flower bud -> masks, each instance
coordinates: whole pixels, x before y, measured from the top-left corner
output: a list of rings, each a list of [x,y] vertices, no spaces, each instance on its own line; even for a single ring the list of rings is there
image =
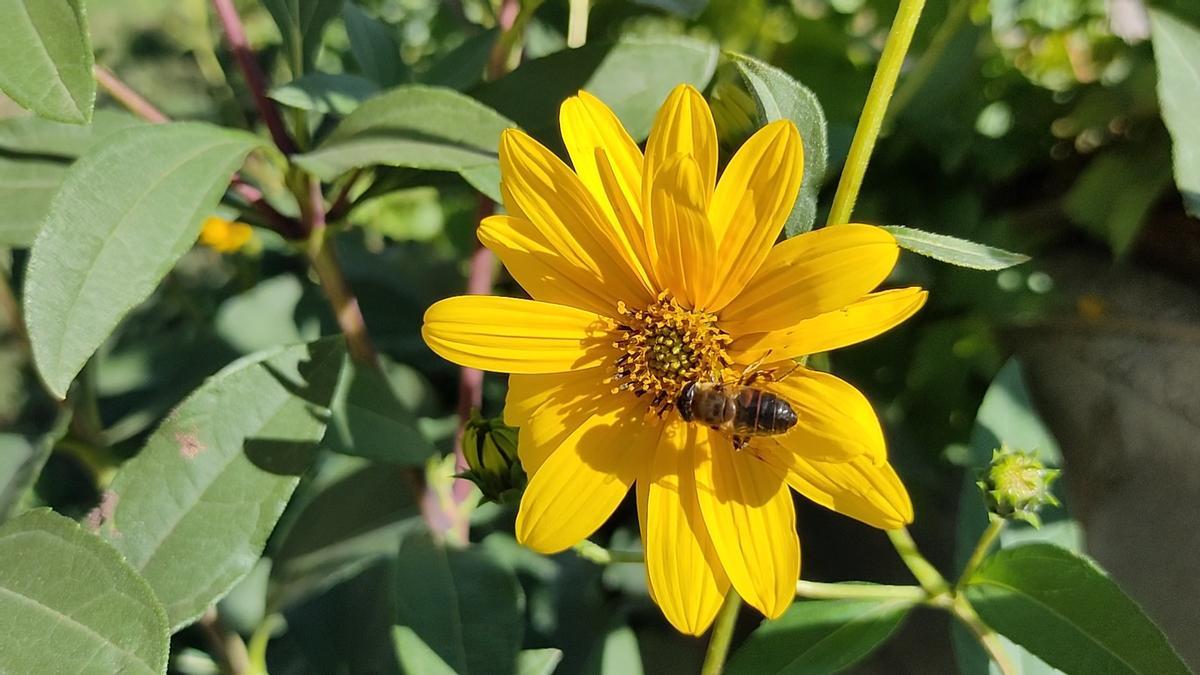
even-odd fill
[[[999,518],[1023,520],[1036,527],[1042,526],[1038,511],[1045,505],[1058,506],[1059,502],[1051,492],[1051,486],[1061,473],[1058,469],[1047,469],[1034,453],[1012,450],[1005,445],[993,452],[993,457],[984,477],[978,484],[984,493],[990,513]]]
[[[462,444],[468,470],[458,476],[470,480],[478,486],[486,500],[502,503],[513,503],[519,500],[527,481],[525,473],[520,463],[517,451],[517,429],[504,425],[501,418],[484,419],[475,411],[464,429]]]

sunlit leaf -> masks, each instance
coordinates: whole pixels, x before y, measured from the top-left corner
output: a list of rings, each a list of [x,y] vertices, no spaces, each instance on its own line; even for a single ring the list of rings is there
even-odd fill
[[[313,73],[272,89],[269,95],[272,99],[293,108],[326,114],[331,113],[344,116],[350,114],[365,100],[379,92],[379,87],[375,83],[357,75],[343,74]]]
[[[0,89],[20,105],[46,118],[76,124],[86,124],[92,116],[97,86],[92,71],[94,61],[83,0],[0,0],[0,65]]]
[[[18,512],[51,452],[55,443],[65,434],[71,415],[70,411],[63,411],[59,416],[51,428],[44,433],[37,435],[27,435],[15,433],[0,433],[0,523]]]
[[[452,668],[434,651],[410,628],[406,626],[393,626],[393,637],[397,660],[401,666],[401,671],[407,675],[456,675],[456,671]]]
[[[884,228],[894,236],[901,247],[927,257],[958,266],[974,269],[992,271],[1005,269],[1029,261],[1028,256],[954,237],[927,232],[902,226],[885,226]]]
[[[149,582],[165,606],[173,629],[189,624],[249,572],[311,458],[312,451],[324,433],[329,404],[344,353],[340,340],[326,340],[245,357],[211,378],[183,402],[152,435],[140,453],[121,468],[93,516],[103,534]]]
[[[447,53],[419,77],[420,81],[430,85],[443,86],[462,91],[473,87],[481,82],[498,35],[498,30],[492,29],[469,37],[459,46]]]
[[[420,466],[435,450],[417,430],[415,417],[403,405],[384,373],[380,369],[363,367],[347,358],[331,407],[333,415],[324,445],[333,451],[380,461],[405,465]]]
[[[169,637],[167,617],[151,589],[112,547],[71,520],[47,510],[36,509],[0,526],[0,651],[0,673],[123,673],[151,675],[166,672]]]
[[[1151,8],[1150,12],[1152,41],[1159,74],[1158,91],[1163,117],[1173,139],[1175,179],[1187,209],[1193,216],[1200,217],[1200,126],[1196,122],[1197,112],[1200,108],[1200,25],[1192,24],[1166,11]]]
[[[178,123],[133,128],[116,133],[73,165],[51,203],[48,214],[32,248],[25,291],[25,310],[37,368],[51,391],[62,398],[75,375],[130,309],[145,299],[198,236],[203,219],[212,212],[235,170],[260,142],[255,136],[198,123]]]
[[[52,199],[58,190],[67,172],[67,163],[42,159],[13,159],[0,154],[0,202],[4,207],[0,212],[0,245],[16,248],[27,248],[32,244],[49,208]]]
[[[1155,625],[1131,599],[1090,562],[1053,545],[1039,543],[1002,550],[989,559],[971,577],[965,593],[982,618],[991,627],[1064,672],[1098,674],[1188,675],[1189,671]]]
[[[797,602],[779,619],[762,624],[735,653],[725,672],[729,675],[820,675],[837,672],[860,660],[888,639],[899,626],[912,606],[912,602],[901,600],[825,600]]]
[[[563,651],[553,648],[523,650],[518,654],[516,665],[516,675],[552,675],[563,658]]]
[[[816,215],[818,194],[823,183],[828,154],[827,125],[824,111],[813,92],[780,69],[748,56],[731,52],[729,56],[757,105],[760,124],[786,118],[796,124],[801,136],[804,154],[804,171],[800,190],[791,214],[785,224],[785,235],[792,236],[812,229]]]
[[[16,117],[0,120],[0,150],[21,155],[52,156],[56,158],[72,159],[86,152],[97,142],[114,133],[130,127],[145,125],[143,121],[125,112],[98,108],[94,113],[91,123],[85,125],[61,123],[34,116]]]

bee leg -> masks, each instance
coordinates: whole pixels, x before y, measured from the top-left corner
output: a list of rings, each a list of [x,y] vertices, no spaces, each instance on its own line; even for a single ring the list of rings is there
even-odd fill
[[[735,451],[741,451],[749,442],[749,437],[743,436],[733,436],[732,440]]]

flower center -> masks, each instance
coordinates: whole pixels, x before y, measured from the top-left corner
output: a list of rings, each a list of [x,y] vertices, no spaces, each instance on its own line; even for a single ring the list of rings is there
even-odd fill
[[[619,337],[613,345],[623,353],[616,359],[613,375],[606,381],[614,383],[613,394],[623,390],[631,391],[638,396],[648,396],[651,408],[661,416],[671,405],[688,382],[705,379],[716,380],[730,362],[724,350],[732,338],[717,326],[716,315],[684,308],[664,292],[656,302],[643,309],[631,309],[622,302],[617,304],[621,322],[618,328]]]

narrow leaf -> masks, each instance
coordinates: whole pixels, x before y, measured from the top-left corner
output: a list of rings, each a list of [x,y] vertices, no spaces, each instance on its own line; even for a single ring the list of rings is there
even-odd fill
[[[1024,255],[954,237],[927,232],[902,226],[885,226],[884,228],[894,236],[901,247],[927,257],[954,265],[978,270],[995,271],[1004,269],[1027,262],[1030,258]]]
[[[0,0],[0,65],[0,89],[21,106],[49,119],[76,124],[86,124],[92,117],[96,88],[92,70],[94,61],[83,0]]]
[[[400,56],[400,48],[396,41],[391,28],[386,24],[366,14],[362,9],[351,3],[346,3],[342,9],[342,15],[348,35],[352,52],[364,76],[378,84],[387,87],[399,84],[405,78],[405,68]]]
[[[890,637],[899,626],[913,605],[909,602],[900,600],[828,600],[797,602],[779,619],[762,624],[746,641],[732,658],[726,671],[727,675],[765,675],[770,674],[815,675],[838,672],[865,657]]]
[[[393,626],[393,638],[396,656],[402,672],[408,675],[457,675],[455,671],[411,629],[406,626]]]
[[[1054,667],[1073,673],[1103,674],[1186,675],[1189,671],[1158,629],[1142,610],[1091,562],[1050,544],[1037,543],[999,551],[972,575],[965,593],[985,623]]]
[[[15,159],[0,154],[0,203],[5,207],[0,212],[0,245],[15,248],[28,248],[33,242],[50,206],[52,200],[68,171],[67,163],[42,159]]]
[[[475,86],[483,80],[487,64],[498,35],[498,30],[491,29],[469,37],[461,44],[444,55],[418,78],[427,85],[443,86],[462,91]]]
[[[0,673],[123,673],[151,675],[165,672],[168,654],[169,633],[166,615],[148,584],[105,542],[80,528],[75,522],[47,510],[34,510],[0,526],[0,621]]]
[[[19,511],[23,501],[27,499],[30,491],[57,441],[66,433],[71,416],[70,411],[62,411],[51,428],[44,433],[36,435],[25,435],[14,433],[0,434],[0,523]]]
[[[331,113],[342,116],[349,115],[365,100],[379,92],[379,88],[375,83],[357,75],[341,74],[313,73],[273,89],[269,94],[272,99],[293,108],[327,114]]]
[[[1161,9],[1150,9],[1152,43],[1159,74],[1158,91],[1163,117],[1173,140],[1175,179],[1189,214],[1200,218],[1200,126],[1196,122],[1197,110],[1200,110],[1200,26],[1189,23]]]
[[[280,30],[285,52],[293,69],[294,76],[299,76],[312,69],[315,57],[320,47],[325,28],[332,19],[337,16],[343,4],[343,0],[262,0]]]
[[[563,656],[562,650],[553,648],[544,648],[542,649],[530,649],[521,651],[518,655],[516,665],[516,675],[552,675],[562,660]]]
[[[339,340],[325,340],[254,355],[235,362],[214,376],[187,398],[151,437],[141,452],[120,469],[93,520],[103,535],[144,575],[166,608],[173,630],[187,625],[232,588],[251,569],[310,460],[312,452],[324,432],[330,402],[344,350]]]
[[[333,179],[345,171],[362,166],[381,165],[445,171],[458,171],[484,165],[496,166],[501,131],[515,124],[479,102],[449,89],[419,85],[408,85],[395,88],[364,102],[342,122],[326,141],[315,150],[295,157],[297,163],[325,179]]]
[[[818,195],[824,180],[828,154],[827,125],[824,112],[814,93],[783,71],[766,63],[742,54],[730,53],[729,56],[756,103],[760,125],[780,119],[788,119],[796,125],[801,135],[804,155],[804,171],[801,186],[791,214],[785,224],[785,232],[788,237],[811,230],[816,217]]]
[[[212,212],[235,170],[261,141],[253,136],[196,122],[132,128],[116,133],[73,165],[52,201],[43,226],[32,247],[25,290],[25,308],[36,364],[50,390],[62,398],[75,375],[128,311],[147,297],[198,235],[203,219]]]

